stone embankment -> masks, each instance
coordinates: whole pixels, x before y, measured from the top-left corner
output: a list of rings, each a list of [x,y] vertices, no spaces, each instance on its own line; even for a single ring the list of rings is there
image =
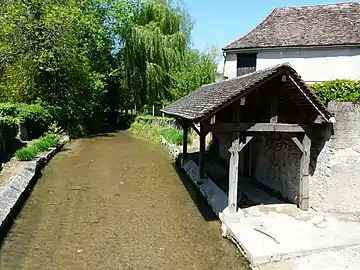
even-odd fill
[[[40,171],[58,151],[60,151],[65,144],[69,141],[69,136],[64,136],[58,143],[56,147],[50,148],[48,152],[37,157],[36,160],[26,162],[25,166],[18,172],[0,192],[0,230],[2,229],[10,217],[13,211],[21,199],[26,190],[35,178],[36,173]]]

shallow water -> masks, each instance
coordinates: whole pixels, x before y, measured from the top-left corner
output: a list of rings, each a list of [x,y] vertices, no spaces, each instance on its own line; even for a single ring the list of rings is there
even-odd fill
[[[191,184],[180,177],[173,166],[169,155],[158,145],[132,136],[124,132],[74,141],[48,163],[30,196],[5,239],[0,250],[0,269],[184,269],[248,269],[246,262],[230,241],[222,238],[219,231],[220,223]]]

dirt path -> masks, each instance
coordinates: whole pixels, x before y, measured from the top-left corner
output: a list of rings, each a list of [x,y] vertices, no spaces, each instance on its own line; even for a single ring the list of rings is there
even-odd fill
[[[187,181],[183,181],[176,172],[167,153],[159,146],[123,133],[75,141],[55,157],[46,168],[0,249],[0,269],[190,269],[247,269],[246,263],[229,241],[222,238],[219,232],[219,223],[193,188]]]

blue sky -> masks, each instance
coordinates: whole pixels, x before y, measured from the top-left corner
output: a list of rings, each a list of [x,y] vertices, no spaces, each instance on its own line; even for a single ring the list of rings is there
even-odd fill
[[[241,36],[245,34],[257,25],[274,7],[294,6],[335,3],[344,2],[355,2],[343,0],[342,1],[316,0],[232,0],[183,0],[186,4],[188,11],[195,23],[193,31],[193,47],[203,50],[209,45],[215,45],[219,50],[226,45]]]

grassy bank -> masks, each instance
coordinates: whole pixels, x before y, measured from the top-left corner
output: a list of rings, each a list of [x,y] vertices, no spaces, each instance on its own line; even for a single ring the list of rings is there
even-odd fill
[[[175,120],[170,118],[155,117],[149,116],[138,116],[130,126],[129,130],[132,134],[143,137],[150,140],[161,143],[161,138],[162,136],[171,143],[178,145],[182,145],[183,139],[183,131],[176,128],[168,127],[171,126],[176,126]],[[192,141],[189,135],[188,142]]]
[[[15,154],[17,158],[18,159],[22,161],[29,161],[35,159],[35,158],[39,153],[43,152],[48,151],[48,149],[52,147],[56,147],[58,140],[58,136],[54,134],[50,134],[40,138],[40,139],[35,142],[29,145],[18,150]]]

